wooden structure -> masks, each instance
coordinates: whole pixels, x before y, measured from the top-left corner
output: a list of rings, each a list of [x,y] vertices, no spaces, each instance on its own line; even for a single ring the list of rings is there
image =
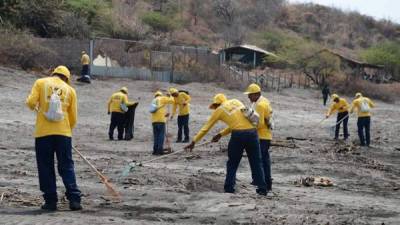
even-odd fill
[[[248,45],[244,44],[244,45],[235,46],[223,49],[220,52],[220,60],[221,64],[225,64],[227,62],[239,62],[243,64],[250,65],[254,68],[262,64],[265,56],[269,55],[271,56],[275,56],[276,58],[276,55],[272,53],[253,45]]]

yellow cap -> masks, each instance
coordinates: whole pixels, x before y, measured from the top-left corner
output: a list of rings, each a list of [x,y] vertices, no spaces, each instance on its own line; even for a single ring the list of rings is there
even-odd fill
[[[58,74],[61,75],[65,76],[67,78],[67,82],[68,84],[70,83],[70,79],[71,75],[69,69],[65,66],[59,65],[61,66],[56,67],[52,73],[52,75]]]
[[[169,92],[171,95],[179,92],[177,89],[173,88],[169,88]]]
[[[359,91],[358,93],[356,93],[355,97],[357,98],[362,97],[362,95]]]
[[[163,95],[161,91],[158,91],[154,93],[154,97],[162,96]]]
[[[227,99],[225,95],[221,93],[220,93],[216,95],[215,95],[213,99],[213,103],[208,107],[211,109],[215,109],[215,106],[213,106],[218,104],[219,105],[226,101]]]
[[[254,84],[249,85],[246,91],[246,92],[243,93],[247,95],[249,94],[252,94],[261,92],[261,87],[260,89],[259,85],[252,83]]]
[[[336,99],[340,97],[336,94],[332,94],[331,98],[332,96],[332,99]]]
[[[119,90],[121,91],[127,94],[128,94],[128,88],[127,87],[123,87]]]

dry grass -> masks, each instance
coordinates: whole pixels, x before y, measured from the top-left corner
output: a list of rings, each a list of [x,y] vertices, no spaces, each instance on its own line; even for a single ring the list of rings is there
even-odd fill
[[[355,94],[356,92],[360,92],[369,97],[374,99],[378,99],[387,102],[392,103],[398,100],[400,95],[400,83],[380,84],[373,83],[365,80],[359,79],[352,79],[349,81],[339,78],[340,79],[331,80],[330,82],[332,89],[336,92],[346,94],[351,96]]]

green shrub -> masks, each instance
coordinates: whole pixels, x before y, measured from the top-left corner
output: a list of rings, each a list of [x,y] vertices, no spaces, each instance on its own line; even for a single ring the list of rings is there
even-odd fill
[[[141,18],[143,22],[144,23],[148,25],[153,29],[156,31],[167,32],[171,31],[175,29],[175,26],[172,19],[157,12],[149,12],[145,14]]]
[[[383,65],[387,71],[393,75],[396,80],[400,80],[400,42],[386,42],[381,44],[374,46],[366,50],[361,53],[361,57],[367,62],[372,64]]]

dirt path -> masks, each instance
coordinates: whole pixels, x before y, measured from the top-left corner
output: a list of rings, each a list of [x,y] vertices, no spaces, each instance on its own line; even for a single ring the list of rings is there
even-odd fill
[[[319,128],[314,127],[323,117],[324,108],[318,98],[318,93],[299,89],[289,89],[280,94],[265,93],[272,103],[277,116],[275,138],[287,142],[285,137],[300,137],[308,140],[294,142],[298,148],[272,147],[271,152],[275,196],[259,198],[250,184],[250,173],[247,159],[244,157],[238,172],[237,195],[223,193],[226,157],[226,138],[220,143],[199,148],[192,154],[177,155],[137,168],[125,179],[118,179],[124,166],[130,161],[151,159],[152,134],[148,107],[154,88],[167,88],[168,84],[118,79],[105,81],[96,81],[90,86],[75,85],[79,99],[79,123],[74,135],[74,144],[103,172],[111,178],[124,197],[124,202],[114,203],[104,196],[104,187],[81,159],[74,155],[79,185],[84,195],[83,202],[85,209],[80,212],[69,212],[65,200],[61,199],[60,204],[61,210],[54,213],[44,213],[38,210],[42,200],[38,185],[33,138],[34,114],[25,108],[24,101],[36,77],[31,74],[4,68],[0,68],[0,184],[0,195],[4,195],[0,207],[0,224],[384,224],[400,224],[400,140],[398,136],[400,132],[400,106],[379,102],[373,118],[373,148],[363,150],[348,143],[333,143],[326,127],[335,123],[332,117]],[[124,84],[130,89],[129,98],[141,101],[136,114],[134,141],[128,142],[107,141],[107,131],[109,120],[106,107],[107,98]],[[214,93],[223,92],[229,97],[248,101],[240,92],[227,91],[210,84],[191,84],[178,87],[190,90],[192,97],[191,131],[193,136],[210,115],[207,106]],[[328,176],[334,181],[335,186],[327,188],[298,186],[295,181],[307,176]],[[356,120],[353,116],[349,123],[352,141],[356,141]],[[63,187],[58,177],[59,194],[62,199]],[[169,127],[175,137],[176,121]],[[207,138],[223,127],[220,123]],[[182,148],[182,144],[173,144],[173,149],[178,150]]]

